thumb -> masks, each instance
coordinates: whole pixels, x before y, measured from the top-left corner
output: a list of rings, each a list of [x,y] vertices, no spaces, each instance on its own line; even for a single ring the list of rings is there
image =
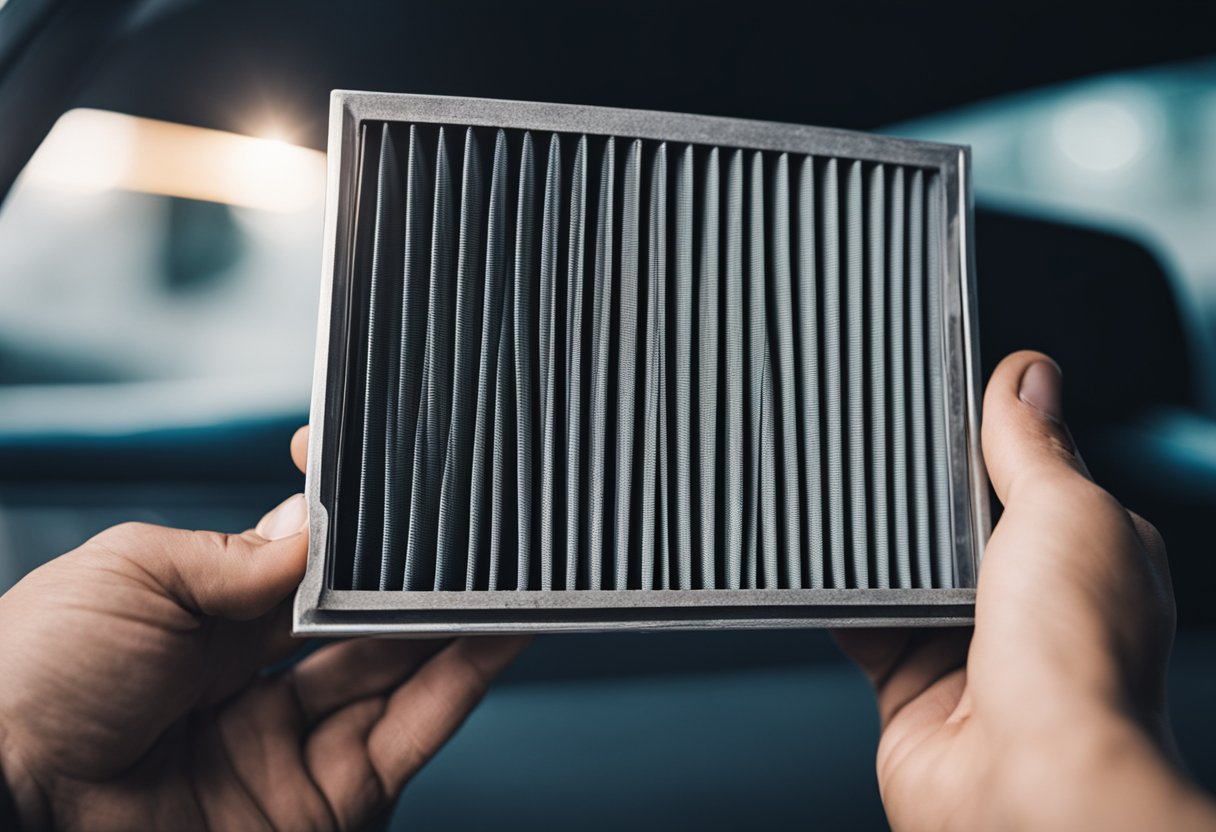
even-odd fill
[[[1046,354],[1030,351],[1021,351],[1006,357],[994,371],[985,393],[982,439],[985,464],[998,497],[1006,507],[1018,491],[1053,485],[1066,485],[1078,479],[1090,479],[1088,471],[1078,453],[1063,416],[1062,398],[1063,380],[1058,366]]]
[[[125,524],[104,533],[94,540],[104,550],[123,559],[156,582],[171,597],[187,609],[205,615],[245,621],[263,615],[288,596],[303,577],[307,554],[307,506],[303,494],[297,494],[282,503],[263,518],[255,530],[239,534],[183,530],[140,524]]]

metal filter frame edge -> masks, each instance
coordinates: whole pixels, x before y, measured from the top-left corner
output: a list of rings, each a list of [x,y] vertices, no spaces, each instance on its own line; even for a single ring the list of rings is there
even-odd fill
[[[969,148],[834,129],[730,118],[564,104],[334,90],[331,99],[321,290],[310,421],[306,492],[309,509],[309,546],[306,573],[294,600],[293,633],[302,636],[400,635],[417,636],[469,633],[755,628],[903,626],[965,626],[974,621],[975,589],[589,590],[574,592],[504,591],[474,593],[455,591],[388,592],[329,589],[328,582],[331,535],[327,504],[335,504],[344,412],[352,274],[362,147],[360,136],[365,122],[433,123],[636,138],[826,156],[936,169],[942,177],[947,240],[943,328],[946,384],[950,419],[961,419],[966,431],[951,430],[948,449],[950,471],[966,466],[966,489],[951,476],[951,517],[960,582],[973,585],[991,525],[987,479],[980,448],[978,337]]]

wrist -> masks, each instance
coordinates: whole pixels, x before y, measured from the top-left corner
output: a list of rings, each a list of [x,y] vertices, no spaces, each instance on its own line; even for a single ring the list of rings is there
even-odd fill
[[[1125,717],[1109,715],[1079,720],[1077,724],[1035,737],[1026,737],[1003,770],[1008,773],[997,786],[1005,816],[1013,828],[1040,830],[1098,828],[1111,831],[1156,828],[1210,830],[1216,825],[1216,806],[1195,787],[1166,755],[1158,742],[1140,725]]]

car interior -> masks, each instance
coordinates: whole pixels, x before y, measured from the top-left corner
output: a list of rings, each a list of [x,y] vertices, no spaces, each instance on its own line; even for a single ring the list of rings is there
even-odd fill
[[[1210,3],[1167,0],[1135,13],[1116,4],[1032,3],[1012,7],[944,0],[930,5],[748,2],[345,2],[265,0],[0,0],[0,519],[0,590],[105,527],[128,520],[238,532],[304,483],[287,455],[290,435],[307,420],[318,299],[329,91],[347,89],[472,96],[666,110],[856,129],[970,144],[974,151],[980,350],[984,379],[1006,353],[1029,347],[1052,355],[1064,371],[1069,424],[1094,479],[1161,530],[1167,545],[1180,625],[1168,683],[1172,722],[1193,777],[1216,789],[1216,606],[1206,592],[1216,579],[1208,521],[1216,511],[1216,66]],[[388,823],[401,829],[886,828],[872,766],[879,725],[867,684],[822,630],[544,635],[505,675],[463,729],[411,785]]]

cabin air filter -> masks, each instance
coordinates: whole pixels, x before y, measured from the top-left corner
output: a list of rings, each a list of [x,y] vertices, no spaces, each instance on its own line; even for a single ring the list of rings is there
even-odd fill
[[[968,149],[811,127],[642,111],[428,96],[335,92],[332,101],[324,270],[308,478],[311,530],[308,569],[296,599],[295,631],[304,634],[387,634],[730,627],[960,624],[971,620],[977,562],[988,531],[987,488],[979,453]]]

